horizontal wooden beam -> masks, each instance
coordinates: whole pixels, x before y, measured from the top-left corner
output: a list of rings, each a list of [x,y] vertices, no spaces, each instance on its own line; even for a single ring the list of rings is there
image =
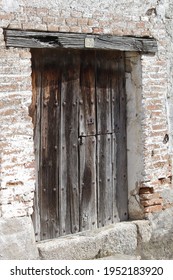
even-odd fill
[[[4,29],[4,35],[7,48],[8,47],[33,48],[73,48],[78,49],[76,48],[82,49],[86,48],[99,49],[111,50],[130,51],[134,51],[148,53],[155,53],[157,50],[157,43],[155,39],[151,38],[144,38],[124,36],[104,35],[99,35],[72,33],[49,32],[37,31],[14,30],[10,29]]]

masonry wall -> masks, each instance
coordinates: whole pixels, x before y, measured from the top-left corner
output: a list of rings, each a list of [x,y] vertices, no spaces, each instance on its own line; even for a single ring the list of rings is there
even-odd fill
[[[3,28],[10,28],[28,30],[36,30],[103,34],[141,36],[154,37],[158,42],[158,51],[155,55],[147,54],[143,55],[128,53],[126,55],[127,119],[129,196],[129,211],[131,219],[138,219],[156,212],[166,211],[173,208],[172,171],[173,135],[173,123],[172,108],[173,104],[172,75],[173,60],[172,55],[172,28],[173,6],[169,0],[152,1],[132,0],[127,1],[121,0],[90,0],[86,1],[48,0],[29,1],[23,0],[0,0],[0,217],[4,218],[28,216],[32,215],[32,210],[35,185],[35,170],[33,138],[33,128],[32,119],[29,115],[29,107],[32,101],[31,66],[31,54],[29,49],[6,48],[3,33]]]

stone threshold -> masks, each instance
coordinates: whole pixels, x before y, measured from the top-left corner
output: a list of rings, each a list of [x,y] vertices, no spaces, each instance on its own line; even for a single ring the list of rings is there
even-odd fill
[[[55,239],[38,242],[37,244],[38,252],[39,250],[40,259],[49,260],[87,260],[105,258],[135,259],[139,259],[139,256],[137,256],[137,226],[132,222],[119,222],[121,223],[114,224],[95,230],[82,232],[77,234],[69,235]]]

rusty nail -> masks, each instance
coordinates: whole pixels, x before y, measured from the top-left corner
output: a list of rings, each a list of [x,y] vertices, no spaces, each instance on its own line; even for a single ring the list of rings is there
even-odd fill
[[[75,104],[77,103],[73,102],[73,106],[77,105]]]
[[[53,191],[56,191],[56,188],[53,188]]]
[[[43,151],[44,150],[47,148],[43,147]]]
[[[66,104],[65,100],[63,103],[64,107]]]
[[[46,189],[44,187],[43,191],[46,192]]]
[[[57,146],[53,147],[56,149],[54,150],[57,150]]]
[[[58,103],[56,101],[55,104],[56,108],[58,105]]]

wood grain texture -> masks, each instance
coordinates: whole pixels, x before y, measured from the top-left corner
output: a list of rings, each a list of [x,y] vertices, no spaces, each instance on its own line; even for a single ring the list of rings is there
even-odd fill
[[[91,136],[87,137],[81,137],[81,139],[79,148],[80,168],[80,180],[79,178],[80,184],[80,231],[82,231],[95,228],[97,227],[97,208],[96,185],[96,140],[95,136]]]
[[[60,178],[60,217],[61,235],[72,233],[79,231],[79,197],[78,174],[78,109],[79,87],[79,55],[73,52],[73,55],[69,52],[62,56],[63,64],[62,74],[61,95],[61,116],[60,145],[60,170],[59,174]]]
[[[36,110],[32,110],[35,129],[35,145],[37,161],[37,185],[34,206],[35,212],[33,216],[35,231],[37,235],[37,240],[43,240],[107,225],[128,218],[127,211],[127,179],[126,136],[126,103],[124,83],[125,76],[124,67],[124,53],[115,51],[91,51],[63,49],[56,50],[32,49],[33,72],[32,76],[33,82],[33,92],[34,96],[33,103],[37,103]]]
[[[83,136],[94,135],[96,134],[96,119],[95,88],[95,52],[93,51],[88,52],[84,51],[82,51],[80,57],[81,62],[80,67],[80,88],[79,109],[79,136]]]
[[[152,53],[157,52],[157,43],[155,39],[151,38],[146,38],[140,37],[142,38],[126,36],[100,35],[94,35],[96,34],[91,35],[76,33],[68,33],[52,32],[34,31],[16,30],[8,29],[4,29],[5,42],[7,47],[40,48],[70,48],[85,49],[85,38],[92,38],[93,42],[92,48],[97,49],[115,50],[124,51],[134,51],[147,53],[150,52]]]

